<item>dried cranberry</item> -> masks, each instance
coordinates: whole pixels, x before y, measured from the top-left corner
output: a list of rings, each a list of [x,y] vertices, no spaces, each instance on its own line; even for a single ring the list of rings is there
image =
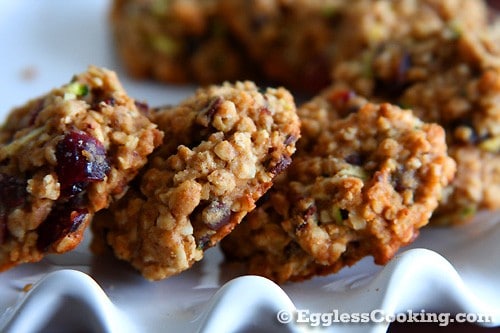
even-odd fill
[[[223,99],[220,97],[216,97],[210,101],[200,112],[200,117],[201,115],[200,121],[199,121],[202,126],[207,127],[208,127],[211,122],[213,117],[223,102]]]
[[[21,206],[24,202],[26,194],[26,182],[16,177],[0,173],[0,206],[4,207],[5,209],[10,210],[16,207]]]
[[[344,158],[346,162],[353,165],[360,166],[363,164],[364,158],[361,154],[357,153],[353,153],[349,155],[348,155]]]
[[[198,239],[197,241],[197,245],[198,249],[203,250],[203,251],[210,247],[211,247],[210,235],[205,235]]]
[[[225,204],[221,202],[217,201],[213,201],[202,211],[202,217],[203,221],[208,228],[212,230],[218,230],[230,222],[232,214],[230,208]]]
[[[134,101],[135,105],[140,112],[144,114],[146,114],[149,110],[149,106],[146,102]]]
[[[7,174],[0,173],[0,245],[4,242],[7,236],[7,217],[10,212],[15,208],[20,206],[24,204],[26,195],[26,182],[16,177],[7,175]]]
[[[36,119],[41,111],[43,110],[44,104],[44,100],[43,98],[39,98],[34,104],[33,108],[31,109],[29,114],[30,114],[29,126],[31,126],[35,124]]]
[[[72,196],[85,190],[90,182],[96,182],[104,180],[110,169],[106,156],[106,151],[101,142],[84,132],[76,131],[71,131],[57,144],[56,151],[57,164],[56,171],[61,187],[61,193],[65,196]]]
[[[408,82],[407,77],[407,73],[411,66],[411,56],[407,53],[403,53],[402,56],[395,62],[393,70],[392,77],[388,78],[375,77],[375,94],[380,96],[395,97],[400,96],[408,86],[410,82]]]
[[[317,208],[315,204],[310,204],[305,210],[301,211],[297,211],[298,215],[300,216],[303,222],[296,227],[297,230],[301,230],[303,228],[307,225],[307,221],[316,214],[318,209]]]
[[[390,175],[390,179],[392,184],[394,188],[397,192],[401,193],[407,190],[413,190],[413,188],[412,183],[407,183],[409,182],[404,179],[410,179],[414,177],[408,176],[413,174],[415,170],[407,170],[403,167],[398,167],[396,171]],[[405,174],[407,174],[406,176],[405,178]]]
[[[269,111],[269,107],[265,106],[259,109],[259,113],[262,115],[267,116],[271,116],[272,114],[270,110]],[[267,97],[265,96],[264,96],[265,98]]]
[[[338,107],[347,103],[353,98],[356,96],[355,92],[351,90],[346,89],[344,90],[336,90],[331,93],[328,97],[328,102],[334,106]]]
[[[295,228],[295,232],[297,233],[301,232],[301,231],[306,229],[308,225],[307,221],[302,221],[302,222],[298,224]]]
[[[83,208],[77,208],[75,209],[69,205],[61,205],[54,208],[44,222],[38,227],[37,231],[38,233],[37,246],[40,251],[47,251],[51,245],[71,233],[76,231],[80,226],[88,217],[88,211]]]
[[[349,211],[345,209],[340,208],[340,213],[342,220],[347,220],[349,217]]]
[[[337,110],[338,115],[342,118],[347,116],[350,114],[358,111],[360,107],[360,103],[357,103],[356,100],[357,95],[354,91],[346,89],[340,90],[334,90],[327,96],[327,100],[332,107]]]
[[[287,136],[284,142],[285,145],[288,146],[296,142],[298,138],[295,136],[290,134],[290,135]]]
[[[116,105],[116,101],[115,98],[111,97],[110,97],[104,101],[106,104],[114,107]]]
[[[277,175],[284,171],[291,163],[292,161],[291,157],[287,156],[281,156],[277,163],[271,167],[270,166],[269,172],[274,175]]]
[[[114,97],[107,97],[107,98],[100,100],[96,100],[92,103],[91,108],[94,110],[100,110],[102,107],[107,105],[108,106],[114,107],[116,105],[116,101]]]

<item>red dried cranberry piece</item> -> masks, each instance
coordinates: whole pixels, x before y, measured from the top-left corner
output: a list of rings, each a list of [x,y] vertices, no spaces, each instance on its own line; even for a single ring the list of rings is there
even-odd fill
[[[285,145],[287,146],[292,144],[296,142],[299,139],[295,136],[290,134],[290,135],[287,136],[284,142]]]
[[[54,208],[44,222],[38,227],[37,231],[38,233],[37,246],[40,251],[47,251],[50,246],[70,233],[75,232],[88,216],[88,211],[83,208],[75,208],[61,205]]]
[[[114,99],[116,98],[103,96],[102,99],[95,99],[91,104],[92,111],[93,110],[100,110],[103,106],[107,105],[113,107],[116,105],[116,100]]]
[[[106,155],[106,151],[101,142],[84,132],[78,131],[73,131],[66,134],[64,138],[57,144],[56,151],[57,164],[56,171],[61,187],[61,193],[65,196],[72,196],[80,192],[84,191],[90,182],[96,182],[104,180],[110,169]]]
[[[41,111],[43,110],[44,103],[44,99],[42,98],[41,98],[37,100],[34,106],[30,112],[30,116],[29,125],[30,126],[35,124],[36,119]]]
[[[7,216],[13,209],[22,205],[25,203],[26,189],[26,182],[18,178],[0,172],[0,245],[4,242],[7,236]]]
[[[407,72],[411,67],[412,63],[410,55],[407,53],[403,53],[401,57],[397,61],[394,65],[392,76],[389,78],[385,78],[375,77],[375,94],[380,96],[395,97],[400,96],[408,86],[410,83],[407,79]]]
[[[202,218],[206,226],[210,229],[216,231],[218,230],[230,222],[232,214],[230,208],[225,204],[221,202],[217,201],[213,201],[202,211]]]
[[[203,251],[210,247],[211,247],[210,237],[209,235],[205,235],[198,239],[197,241],[197,245],[198,249],[202,250]]]
[[[10,210],[23,204],[24,204],[26,193],[26,182],[18,178],[0,172],[0,206],[6,210]]]
[[[304,229],[307,228],[308,224],[308,220],[316,215],[318,210],[317,206],[313,203],[309,205],[303,210],[298,207],[296,207],[292,208],[295,214],[296,213],[299,217],[300,215],[300,222],[295,228],[295,232],[299,232]]]
[[[213,117],[217,112],[219,108],[222,104],[223,102],[223,98],[221,97],[215,97],[200,111],[199,122],[201,126],[207,127],[209,126],[213,119]]]
[[[344,90],[336,90],[331,93],[328,97],[328,101],[335,107],[339,107],[348,103],[351,99],[355,97],[355,92],[351,90],[346,89]]]
[[[280,158],[276,163],[276,164],[269,169],[269,172],[274,175],[277,175],[284,171],[290,165],[292,161],[291,157],[283,155]]]
[[[342,220],[347,220],[349,217],[349,211],[345,209],[340,208],[340,213]]]
[[[149,109],[149,105],[145,102],[138,101],[134,101],[134,103],[137,108],[141,113],[146,114],[148,113]]]
[[[359,166],[363,165],[364,158],[361,154],[357,153],[353,153],[348,155],[344,158],[347,163],[354,165]]]

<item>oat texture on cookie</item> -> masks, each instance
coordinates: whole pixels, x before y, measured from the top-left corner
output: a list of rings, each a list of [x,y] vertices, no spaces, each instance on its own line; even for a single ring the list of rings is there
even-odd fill
[[[372,104],[348,90],[330,88],[298,109],[303,125],[302,137],[292,163],[255,210],[247,216],[237,229],[222,241],[222,248],[228,260],[244,262],[249,273],[262,275],[279,282],[304,280],[313,276],[329,274],[351,265],[366,256],[372,256],[377,264],[386,264],[401,246],[409,244],[417,237],[419,229],[427,224],[442,195],[443,189],[451,180],[455,171],[455,163],[447,154],[444,129],[438,125],[422,122],[410,112],[390,104]]]
[[[380,102],[387,101],[411,109],[421,119],[428,122],[438,122],[446,131],[446,137],[451,157],[457,162],[457,174],[454,181],[447,187],[444,198],[433,217],[433,224],[447,225],[468,222],[479,210],[486,209],[494,210],[500,208],[500,108],[497,102],[500,96],[500,50],[495,33],[488,29],[466,30],[458,24],[421,38],[411,35],[404,38],[391,40],[374,48],[367,49],[358,57],[339,64],[334,73],[336,83],[350,88],[371,100]]]
[[[99,250],[103,244],[108,244],[118,258],[128,261],[148,279],[159,280],[181,272],[189,268],[203,257],[203,252],[231,232],[246,214],[255,208],[255,202],[271,187],[276,176],[288,167],[295,149],[295,143],[300,134],[299,122],[293,98],[284,88],[261,90],[249,81],[199,88],[195,94],[176,106],[161,108],[152,114],[152,118],[165,133],[164,142],[151,156],[148,163],[136,184],[123,199],[112,206],[107,218],[98,218],[94,226],[96,235],[93,248]]]
[[[330,71],[336,63],[356,55],[367,47],[373,47],[393,38],[407,35],[424,36],[446,28],[478,29],[487,26],[488,14],[484,1],[456,0],[260,0],[248,1],[220,0],[114,0],[111,7],[110,22],[118,54],[129,73],[136,77],[149,77],[168,82],[220,83],[225,80],[248,79],[261,82],[276,82],[290,89],[316,93],[331,82]]]
[[[11,111],[0,130],[0,271],[21,263],[38,261],[47,253],[62,253],[73,249],[80,243],[85,229],[94,213],[108,206],[113,199],[122,196],[129,182],[146,162],[148,156],[161,141],[162,133],[146,118],[143,105],[139,108],[123,89],[114,72],[101,68],[90,66],[87,71],[77,75],[68,83]]]

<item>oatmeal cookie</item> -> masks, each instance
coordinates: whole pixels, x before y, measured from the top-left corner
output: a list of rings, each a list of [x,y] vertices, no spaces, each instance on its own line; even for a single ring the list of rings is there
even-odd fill
[[[111,247],[118,258],[128,261],[148,279],[159,280],[186,270],[202,258],[204,250],[213,246],[233,229],[249,211],[254,209],[256,201],[271,187],[274,177],[286,169],[295,150],[295,142],[299,137],[299,122],[292,96],[283,88],[276,89],[270,88],[261,93],[253,83],[247,81],[199,89],[194,95],[177,106],[161,109],[152,118],[165,133],[164,144],[152,154],[144,172],[137,183],[137,187],[111,208],[111,218],[100,218],[94,222],[96,237],[93,248],[99,250],[103,240]]]
[[[329,274],[351,265],[366,256],[372,255],[377,264],[384,264],[391,259],[399,248],[412,242],[418,234],[419,228],[426,225],[442,194],[443,187],[451,180],[455,171],[454,161],[447,156],[444,130],[436,124],[423,123],[410,112],[389,104],[374,104],[364,101],[351,92],[334,89],[330,89],[299,110],[299,115],[306,125],[302,133],[307,142],[300,144],[291,166],[279,178],[258,207],[220,244],[228,260],[242,261],[247,264],[249,273],[263,275],[279,283],[303,280],[315,275]]]
[[[249,79],[265,82],[277,82],[291,88],[316,93],[330,82],[331,67],[340,60],[353,56],[366,47],[375,45],[394,37],[406,35],[423,36],[450,26],[459,26],[465,29],[477,29],[487,25],[487,11],[484,1],[455,0],[275,0],[237,1],[233,0],[113,0],[110,19],[118,52],[129,73],[136,77],[150,77],[169,82],[182,82],[219,83],[224,80]]]
[[[217,0],[173,0],[169,1],[159,0],[114,0],[110,12],[110,21],[118,53],[127,70],[135,78],[146,78],[150,77],[163,81],[175,83],[197,82],[202,84],[219,83],[225,80],[248,79],[252,78],[252,70],[246,57],[234,43],[233,39],[229,33],[225,24],[217,15]]]
[[[0,131],[0,271],[21,263],[38,261],[47,253],[61,253],[71,250],[79,244],[88,223],[94,213],[108,206],[112,199],[123,195],[127,184],[147,161],[147,157],[160,142],[162,135],[126,93],[113,72],[95,67],[89,67],[88,71],[74,77],[71,82],[27,103],[11,111]]]
[[[500,209],[500,108],[497,101],[500,97],[500,48],[489,31],[444,30],[425,38],[407,38],[392,40],[375,48],[366,50],[359,58],[342,63],[335,70],[334,74],[336,83],[353,89],[370,100],[391,102],[413,110],[416,115],[425,121],[438,123],[445,128],[450,155],[456,160],[458,168],[457,176],[446,192],[445,198],[433,217],[433,222],[437,224],[454,224],[466,222],[480,209]]]
[[[265,0],[247,1],[219,0],[220,6],[219,11],[237,40],[241,42],[251,59],[261,67],[267,79],[274,80],[289,87],[315,93],[329,84],[331,67],[339,61],[356,55],[363,49],[399,35],[417,35],[422,36],[450,25],[460,25],[467,29],[483,27],[487,24],[487,15],[484,3],[480,1],[458,0],[359,0],[355,1],[343,0]]]

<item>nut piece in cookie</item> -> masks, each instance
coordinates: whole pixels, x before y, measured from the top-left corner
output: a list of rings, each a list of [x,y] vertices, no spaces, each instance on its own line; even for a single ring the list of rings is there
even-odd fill
[[[293,163],[279,179],[259,207],[249,214],[237,229],[222,241],[222,249],[228,259],[246,263],[249,273],[262,275],[279,282],[304,280],[312,276],[329,274],[351,265],[366,256],[373,256],[376,264],[384,264],[391,259],[399,248],[410,243],[417,237],[419,228],[427,224],[441,197],[443,188],[449,183],[455,171],[455,162],[447,156],[444,131],[439,125],[423,123],[410,112],[389,104],[370,104],[350,92],[332,89],[300,108],[299,114],[304,121],[304,130]]]
[[[162,135],[125,92],[114,73],[105,69],[90,66],[87,71],[74,77],[71,82],[27,103],[23,106],[12,110],[0,130],[0,271],[21,263],[40,261],[45,253],[61,253],[71,250],[80,243],[84,230],[95,212],[108,206],[113,198],[122,196],[129,182],[146,162],[148,156],[161,141]]]
[[[111,207],[111,218],[98,218],[93,225],[95,233],[94,248],[99,249],[103,242],[108,243],[118,258],[128,261],[148,279],[159,280],[184,271],[202,258],[204,250],[214,245],[234,229],[246,214],[255,208],[255,202],[272,186],[274,178],[289,166],[299,134],[299,121],[293,99],[289,92],[282,88],[277,89],[269,88],[262,92],[252,82],[239,82],[200,89],[191,97],[176,106],[159,110],[151,117],[165,133],[164,143],[152,155],[134,190],[129,191],[125,197]]]

